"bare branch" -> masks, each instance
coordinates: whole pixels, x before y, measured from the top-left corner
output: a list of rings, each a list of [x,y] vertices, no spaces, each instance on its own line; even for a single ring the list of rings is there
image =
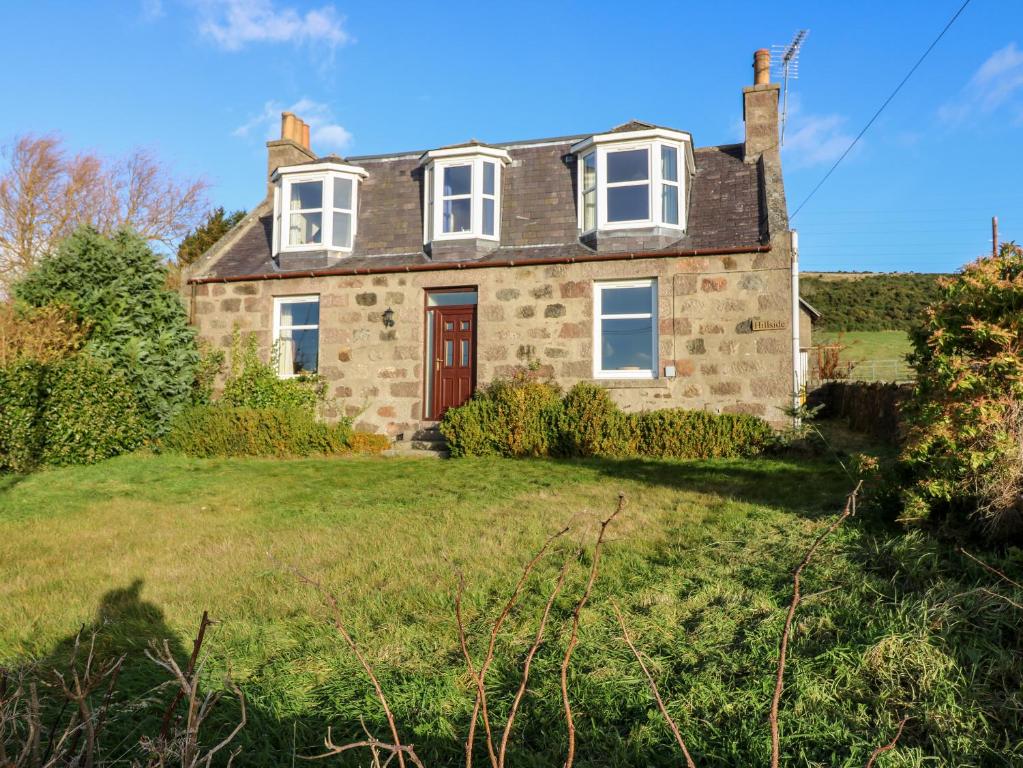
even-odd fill
[[[1014,587],[1023,591],[1023,585],[1007,576],[1003,571],[986,563],[963,548],[957,547],[959,552],[979,565],[986,570]]]
[[[794,616],[801,600],[800,586],[802,573],[823,541],[833,533],[845,519],[855,514],[857,497],[863,482],[859,481],[847,498],[843,512],[817,538],[809,548],[793,574],[793,596],[789,607],[780,641],[779,657],[777,666],[775,687],[770,710],[769,718],[771,734],[771,768],[779,768],[780,752],[780,735],[778,717],[780,702],[784,687],[784,678],[787,650]]]
[[[337,597],[318,582],[305,575],[296,569],[292,568],[292,572],[300,581],[309,585],[316,589],[323,601],[332,610],[334,626],[345,641],[371,681],[377,696],[386,716],[393,741],[393,748],[397,751],[399,766],[405,768],[405,755],[408,750],[403,750],[395,720],[379,681],[367,660],[345,626]]]
[[[571,768],[574,762],[575,748],[575,729],[571,705],[568,693],[568,681],[567,677],[572,655],[578,642],[578,632],[581,612],[588,600],[598,572],[601,550],[606,531],[609,525],[623,510],[625,502],[625,493],[619,493],[617,507],[610,517],[602,521],[594,550],[590,573],[583,593],[573,610],[572,626],[568,645],[561,666],[561,683],[562,697],[566,718],[568,737],[568,744],[565,768]]]
[[[542,642],[547,622],[554,603],[563,585],[570,562],[566,560],[561,569],[558,578],[546,604],[540,620],[534,641],[525,659],[521,683],[512,703],[504,729],[498,754],[498,768],[504,768],[508,742],[517,713],[527,688],[528,680],[532,662]]]
[[[895,748],[903,732],[905,726],[909,717],[905,717],[898,723],[897,731],[892,740],[887,744],[878,747],[874,750],[864,768],[873,768],[875,762],[880,755]]]
[[[653,677],[639,652],[635,646],[630,636],[623,617],[616,602],[612,599],[611,604],[622,631],[624,640],[637,660],[643,672],[660,711],[672,732],[682,752],[688,768],[695,768],[695,764],[684,741],[677,724],[668,712],[660,694],[658,687]]]
[[[456,618],[458,623],[461,647],[470,673],[476,685],[477,693],[466,743],[466,768],[471,768],[476,725],[481,711],[487,743],[488,753],[493,768],[498,768],[498,760],[494,745],[485,688],[485,679],[494,657],[496,642],[500,629],[517,602],[525,584],[538,562],[543,558],[553,542],[568,532],[569,528],[565,527],[549,537],[530,561],[526,564],[512,593],[495,622],[492,629],[486,655],[478,673],[476,673],[467,646],[461,611],[461,600],[464,589],[464,579],[459,575],[459,586],[456,595]]]

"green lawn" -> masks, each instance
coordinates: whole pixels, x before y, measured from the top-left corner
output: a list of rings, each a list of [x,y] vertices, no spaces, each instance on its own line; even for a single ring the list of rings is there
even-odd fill
[[[382,716],[362,672],[330,626],[315,594],[287,573],[295,565],[336,590],[349,626],[380,675],[403,733],[432,766],[457,766],[472,700],[458,645],[452,602],[457,571],[464,572],[470,644],[479,657],[491,622],[524,563],[550,532],[569,524],[573,528],[541,565],[501,637],[491,682],[497,722],[518,686],[518,669],[553,579],[565,557],[574,562],[537,661],[514,739],[514,766],[560,766],[564,759],[564,730],[557,676],[572,609],[586,575],[596,523],[612,511],[619,491],[627,495],[626,511],[613,526],[591,605],[584,613],[570,681],[578,728],[577,766],[677,765],[681,762],[611,614],[609,599],[619,601],[700,766],[766,765],[769,745],[766,719],[780,630],[791,591],[789,574],[816,533],[836,513],[851,482],[834,460],[782,459],[698,462],[342,459],[338,460],[204,460],[136,455],[84,467],[0,480],[0,664],[60,656],[80,625],[100,629],[103,652],[129,652],[121,688],[136,698],[163,678],[139,651],[150,638],[170,637],[183,658],[203,608],[215,618],[207,677],[215,686],[228,669],[245,691],[251,716],[236,765],[278,766],[315,751],[329,723],[337,734],[359,734],[359,716],[382,735]],[[810,595],[797,617],[782,717],[783,751],[791,765],[863,765],[872,748],[890,738],[900,717],[911,716],[899,746],[878,765],[1018,765],[1023,758],[1019,618],[1004,601],[974,590],[992,579],[922,534],[903,535],[861,515],[838,532],[806,574],[803,591]],[[111,723],[118,744],[129,744],[154,724],[164,693]],[[236,714],[224,704],[221,726]]]
[[[911,350],[911,344],[907,333],[903,331],[851,331],[840,334],[825,332],[814,334],[814,343],[825,343],[839,341],[849,347],[844,354],[845,358],[856,361],[871,360],[902,360]]]

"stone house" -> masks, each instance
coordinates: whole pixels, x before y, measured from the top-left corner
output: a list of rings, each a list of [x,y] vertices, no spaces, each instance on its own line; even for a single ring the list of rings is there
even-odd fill
[[[794,239],[788,223],[778,144],[778,85],[769,83],[769,53],[756,52],[754,84],[741,90],[746,136],[741,144],[698,147],[684,130],[632,121],[600,133],[490,144],[476,141],[431,150],[346,158],[313,154],[307,125],[289,112],[282,115],[282,138],[268,143],[268,184],[264,200],[188,271],[183,291],[197,332],[215,345],[229,346],[233,327],[253,334],[284,377],[317,372],[359,429],[395,435],[415,430],[469,397],[477,386],[532,365],[566,388],[579,381],[597,381],[626,411],[674,407],[755,414],[780,424],[800,382],[800,313]]]

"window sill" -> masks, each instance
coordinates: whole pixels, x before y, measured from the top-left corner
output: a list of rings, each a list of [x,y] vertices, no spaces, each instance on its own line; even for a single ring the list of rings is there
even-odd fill
[[[608,378],[594,377],[593,383],[606,389],[632,389],[645,388],[668,389],[668,379],[658,378]]]

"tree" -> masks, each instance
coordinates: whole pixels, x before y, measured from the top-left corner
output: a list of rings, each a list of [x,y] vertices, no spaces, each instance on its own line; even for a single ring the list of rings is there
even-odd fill
[[[203,222],[197,226],[182,239],[177,250],[177,264],[181,267],[191,265],[244,218],[247,213],[243,210],[238,210],[226,215],[225,209],[221,206],[209,212]]]
[[[943,295],[928,311],[925,325],[912,333],[914,351],[910,358],[919,376],[906,410],[911,433],[902,457],[916,484],[906,493],[904,516],[912,520],[932,517],[936,514],[958,514],[980,521],[990,535],[1005,537],[1023,530],[1023,248],[1007,242],[996,256],[983,257],[965,267],[961,274],[942,281]]]
[[[22,135],[2,152],[3,166],[0,170],[0,293],[9,292],[10,286],[84,223],[109,236],[123,228],[133,229],[144,240],[170,249],[199,222],[206,208],[207,183],[199,179],[178,179],[150,152],[140,148],[122,159],[106,160],[92,153],[70,154],[55,136]]]
[[[228,215],[222,206],[209,212],[203,222],[198,225],[182,239],[177,249],[176,263],[170,266],[168,273],[168,286],[177,289],[180,284],[182,270],[196,261],[245,217],[246,211],[236,210]]]
[[[164,434],[172,418],[189,401],[199,359],[194,334],[179,296],[165,286],[166,267],[141,236],[123,229],[109,238],[90,227],[82,227],[64,242],[55,254],[45,257],[14,289],[15,297],[35,307],[56,304],[72,307],[90,328],[84,351],[109,362],[112,368],[123,373],[139,404],[140,412],[151,435]]]

